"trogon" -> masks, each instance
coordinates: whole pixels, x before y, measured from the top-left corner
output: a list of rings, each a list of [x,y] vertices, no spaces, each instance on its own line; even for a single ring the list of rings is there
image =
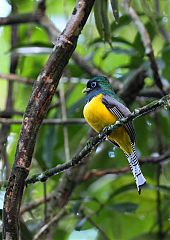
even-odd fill
[[[86,87],[83,92],[86,92],[87,101],[84,107],[83,113],[84,117],[87,122],[96,132],[100,132],[105,127],[111,124],[113,124],[118,120],[131,114],[129,110],[122,102],[115,93],[109,81],[106,77],[102,76],[97,76],[88,81]],[[139,164],[137,155],[135,149],[135,134],[132,122],[129,122],[124,125],[118,128],[112,133],[107,137],[111,142],[121,148],[125,154],[127,158],[135,180],[139,194],[140,194],[141,188],[144,185],[146,181],[141,171]]]

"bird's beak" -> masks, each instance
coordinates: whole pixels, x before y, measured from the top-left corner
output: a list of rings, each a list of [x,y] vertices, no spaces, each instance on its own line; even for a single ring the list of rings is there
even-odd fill
[[[84,88],[82,91],[82,93],[86,93],[90,91],[92,89],[88,88]]]

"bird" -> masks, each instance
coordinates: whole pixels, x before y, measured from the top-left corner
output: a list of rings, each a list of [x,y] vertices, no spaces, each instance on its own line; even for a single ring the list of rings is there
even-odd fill
[[[83,93],[86,93],[86,103],[83,110],[83,114],[86,121],[96,132],[100,132],[107,126],[113,124],[118,120],[124,117],[128,117],[131,113],[129,109],[125,106],[122,100],[117,96],[112,87],[107,77],[103,76],[96,76],[87,81],[86,87],[83,91]],[[132,172],[136,183],[137,188],[139,195],[141,192],[141,188],[146,182],[145,178],[142,173],[140,168],[138,159],[135,148],[135,144],[136,140],[135,137],[135,133],[132,120],[124,125],[119,127],[112,133],[107,136],[108,140],[112,142],[115,145],[122,149],[127,158]]]

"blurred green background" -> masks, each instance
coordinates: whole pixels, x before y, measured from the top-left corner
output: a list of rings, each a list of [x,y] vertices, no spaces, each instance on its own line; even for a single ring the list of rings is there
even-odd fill
[[[92,152],[84,165],[51,178],[45,183],[37,183],[26,187],[22,204],[21,229],[21,239],[33,239],[94,240],[108,239],[113,240],[131,240],[170,239],[170,154],[161,162],[156,164],[150,163],[142,164],[142,170],[148,183],[139,197],[137,192],[132,174],[128,172],[123,174],[104,174],[100,176],[88,175],[92,170],[118,169],[128,166],[128,162],[121,150],[106,141],[101,144],[96,150]],[[124,91],[125,95],[124,100],[131,110],[142,106],[161,96],[160,91],[155,84],[149,62],[139,33],[134,23],[125,12],[122,1],[118,1],[119,18],[115,21],[109,0],[107,16],[109,20],[110,35],[109,40],[101,38],[96,27],[93,12],[91,14],[79,39],[76,51],[80,58],[92,67],[112,79],[112,83],[118,93]],[[47,31],[39,24],[31,23],[17,24],[18,42],[11,48],[11,25],[0,26],[0,74],[9,74],[11,56],[18,55],[18,62],[15,72],[17,76],[35,80],[46,62],[52,49],[53,45]],[[65,125],[46,124],[41,127],[38,137],[31,167],[30,174],[38,173],[71,159],[85,144],[88,138],[93,134],[87,124],[73,124]],[[149,33],[164,88],[169,92],[170,78],[170,0],[159,1],[133,0],[132,4]],[[76,118],[83,118],[82,112],[85,100],[82,90],[85,86],[85,82],[92,76],[80,65],[72,57],[64,72],[46,117],[47,119]],[[170,144],[170,118],[168,110],[162,109],[134,121],[137,141],[136,146],[137,152],[140,158],[145,160],[164,155],[168,151]],[[1,152],[0,164],[1,168],[0,175],[1,185],[0,200],[2,209],[3,197],[5,189],[3,182],[7,177],[7,163],[12,167],[21,125],[11,124],[7,136],[5,146],[7,162],[3,163],[4,157],[3,152]],[[57,1],[53,0],[46,0],[46,15],[61,32],[70,17],[76,1],[68,0]],[[11,110],[20,112],[20,114],[14,113],[10,116],[10,120],[21,120],[29,99],[33,86],[13,81],[13,106]],[[11,12],[11,6],[15,6],[17,14],[34,12],[37,7],[38,1],[30,0],[25,1],[19,0],[12,1],[0,0],[0,17],[7,17]],[[8,81],[0,75],[0,117],[1,129],[5,126],[1,122],[6,106],[8,87]],[[139,81],[137,77],[128,92],[123,90],[140,68],[141,74],[145,72],[142,87],[134,93],[134,97],[130,102],[127,98],[132,95],[131,88]],[[35,239],[35,233],[62,211],[63,215],[51,225],[47,231]],[[22,209],[28,207],[27,211]]]

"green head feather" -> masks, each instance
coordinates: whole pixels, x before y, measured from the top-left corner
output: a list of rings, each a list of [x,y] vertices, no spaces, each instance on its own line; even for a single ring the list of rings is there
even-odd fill
[[[92,99],[95,96],[101,93],[104,95],[108,95],[114,98],[118,98],[115,93],[109,81],[106,77],[102,76],[97,76],[93,78],[87,82],[87,86],[85,90],[85,91],[87,94],[87,99],[88,101]]]

